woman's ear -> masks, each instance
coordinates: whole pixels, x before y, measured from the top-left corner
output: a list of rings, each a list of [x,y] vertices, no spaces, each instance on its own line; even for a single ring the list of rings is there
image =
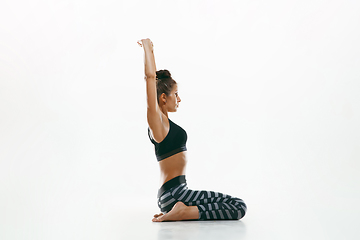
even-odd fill
[[[166,94],[164,93],[162,93],[160,97],[161,100],[165,105],[166,101]]]

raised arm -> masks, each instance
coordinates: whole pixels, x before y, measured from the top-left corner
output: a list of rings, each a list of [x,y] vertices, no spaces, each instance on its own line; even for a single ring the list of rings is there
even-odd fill
[[[155,140],[159,139],[163,139],[163,135],[166,133],[165,127],[163,123],[164,115],[161,111],[159,107],[157,98],[156,81],[156,70],[155,59],[153,51],[153,45],[150,39],[143,39],[137,43],[144,48],[145,58],[144,56],[145,66],[145,78],[146,82],[147,102],[147,118],[149,126],[153,134]]]

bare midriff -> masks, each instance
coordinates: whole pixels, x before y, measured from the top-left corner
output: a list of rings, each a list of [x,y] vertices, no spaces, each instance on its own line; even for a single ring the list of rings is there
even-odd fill
[[[173,178],[181,175],[185,175],[186,165],[186,152],[184,151],[171,156],[167,158],[160,161],[159,160],[160,172],[160,185],[161,187],[164,183]]]

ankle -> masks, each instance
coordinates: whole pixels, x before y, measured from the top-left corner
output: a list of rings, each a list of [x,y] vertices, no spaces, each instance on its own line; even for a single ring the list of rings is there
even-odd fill
[[[197,219],[199,218],[199,212],[197,206],[186,206],[181,213],[181,216],[184,220]]]

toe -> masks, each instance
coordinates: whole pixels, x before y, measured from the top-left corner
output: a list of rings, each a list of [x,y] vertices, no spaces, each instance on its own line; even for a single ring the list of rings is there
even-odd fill
[[[159,213],[161,214],[155,214],[154,217],[156,218],[163,215],[163,213]]]

